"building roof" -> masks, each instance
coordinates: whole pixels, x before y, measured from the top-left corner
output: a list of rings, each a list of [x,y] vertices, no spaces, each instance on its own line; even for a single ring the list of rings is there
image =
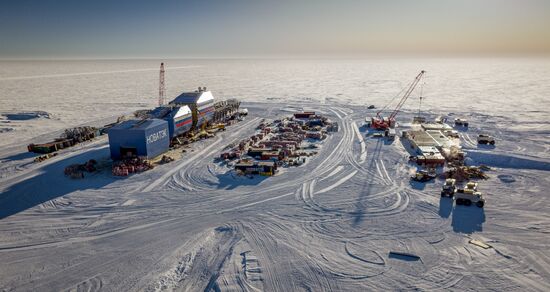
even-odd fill
[[[440,152],[436,147],[432,146],[419,146],[418,148],[422,154],[427,155],[431,153],[440,153]]]
[[[270,148],[266,148],[268,147],[264,148],[252,147],[247,150],[250,152],[260,152],[271,151],[274,149]]]
[[[244,167],[263,166],[275,166],[275,162],[270,160],[266,160],[256,161],[248,160],[246,161],[242,160],[235,165],[237,167]]]
[[[152,127],[164,124],[166,124],[166,121],[158,119],[145,119],[141,120],[131,120],[125,121],[116,125],[109,130],[143,130]]]
[[[189,106],[180,106],[182,107],[178,107],[174,108],[174,109],[171,114],[174,117],[172,118],[177,118],[183,116],[188,115],[192,113],[191,108],[190,110]]]
[[[411,139],[418,146],[441,146],[433,139],[434,138],[424,131],[409,131],[408,134],[409,139]]]
[[[446,136],[440,131],[436,130],[427,130],[426,133],[432,137],[439,145],[437,146],[448,147],[450,143],[450,139]]]
[[[427,122],[425,123],[421,123],[421,127],[425,130],[451,130],[453,129],[450,125],[443,123],[439,123]]]
[[[170,104],[187,104],[185,105],[195,104],[200,105],[209,102],[211,102],[215,99],[210,91],[196,91],[194,92],[186,92],[182,93],[178,96],[172,101],[171,100]]]
[[[150,112],[149,115],[154,118],[162,119],[163,118],[173,110],[169,107],[161,106],[159,107],[157,107]]]

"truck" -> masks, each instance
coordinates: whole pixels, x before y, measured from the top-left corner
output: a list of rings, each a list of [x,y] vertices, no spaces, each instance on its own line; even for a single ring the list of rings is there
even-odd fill
[[[469,206],[473,204],[480,208],[484,208],[485,200],[482,193],[478,191],[476,191],[472,193],[468,192],[461,192],[463,193],[457,192],[454,196],[456,205],[462,205]]]
[[[424,123],[426,122],[426,118],[424,117],[418,116],[414,116],[412,122],[414,124],[419,124]]]
[[[478,145],[479,144],[486,144],[495,145],[495,141],[494,137],[491,136],[486,134],[479,134],[477,138]]]
[[[457,131],[455,130],[446,130],[442,133],[447,137],[455,138],[459,138],[459,135]]]
[[[460,118],[456,118],[455,120],[454,118],[454,122],[455,126],[466,127],[470,126],[469,125],[469,122],[465,119]]]
[[[385,136],[386,136],[388,140],[394,140],[396,135],[396,130],[392,128],[390,128],[385,130]]]
[[[242,108],[244,109],[240,109],[238,113],[240,116],[247,116],[248,114],[248,109],[246,108]]]
[[[449,179],[446,179],[445,183],[442,188],[441,195],[441,197],[453,197],[456,191],[456,179],[451,178],[447,178]]]

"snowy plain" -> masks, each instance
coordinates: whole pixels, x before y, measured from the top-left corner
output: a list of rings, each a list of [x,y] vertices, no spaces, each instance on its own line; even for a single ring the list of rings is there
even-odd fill
[[[121,180],[104,171],[80,181],[63,177],[63,167],[92,158],[107,162],[109,153],[106,137],[62,151],[58,156],[42,163],[32,163],[35,155],[26,152],[26,143],[54,138],[63,128],[86,124],[104,124],[137,109],[153,108],[156,102],[159,60],[0,61],[0,166],[0,288],[9,291],[219,291],[321,291],[438,290],[550,291],[550,206],[546,191],[550,186],[550,59],[372,59],[358,60],[166,60],[167,97],[174,97],[181,91],[207,86],[217,98],[235,97],[243,100],[251,116],[214,138],[197,143],[181,160]],[[399,139],[391,143],[365,136],[364,119],[374,113],[366,105],[383,106],[422,70],[427,70],[421,114],[433,119],[438,115],[469,118],[471,127],[459,135],[470,164],[491,165],[490,180],[480,182],[480,188],[488,197],[485,209],[459,206],[439,196],[442,180],[420,185],[408,181],[414,165],[407,163],[408,151]],[[302,167],[288,169],[273,178],[239,178],[214,160],[225,146],[252,134],[262,118],[277,118],[301,109],[320,111],[340,124],[340,131],[329,137],[318,154]],[[415,93],[398,117],[403,127],[417,114],[419,102]],[[476,145],[475,136],[483,131],[497,138],[495,149]],[[390,250],[419,255],[420,261],[392,256]],[[467,243],[471,238],[487,242],[494,248],[486,249]],[[26,118],[26,113],[44,111],[50,117]]]

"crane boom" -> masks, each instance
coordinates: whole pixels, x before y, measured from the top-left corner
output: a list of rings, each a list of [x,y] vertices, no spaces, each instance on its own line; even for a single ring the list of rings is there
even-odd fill
[[[423,69],[415,78],[409,86],[399,101],[396,107],[390,115],[389,117],[385,118],[380,115],[381,111],[388,107],[389,104],[387,105],[376,113],[376,117],[372,117],[371,123],[371,127],[375,129],[381,130],[385,130],[391,127],[393,128],[395,124],[395,118],[406,101],[412,93],[420,81],[425,72]]]
[[[405,102],[412,93],[417,85],[420,81],[425,72],[423,69],[415,78],[403,96],[394,110],[391,114],[389,118],[394,119],[397,114],[398,113]]]

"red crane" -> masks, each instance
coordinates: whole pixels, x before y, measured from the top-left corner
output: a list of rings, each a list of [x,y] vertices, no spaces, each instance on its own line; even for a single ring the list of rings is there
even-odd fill
[[[165,74],[164,63],[161,63],[160,67],[159,82],[159,99],[158,97],[159,106],[160,106],[164,105],[165,101]]]
[[[389,104],[376,113],[376,117],[373,117],[371,123],[371,127],[378,130],[385,130],[391,127],[392,129],[395,125],[395,118],[404,104],[408,98],[412,93],[417,85],[421,80],[426,71],[422,70],[415,78],[399,101],[396,107],[390,115],[389,117],[382,117],[380,114]]]

